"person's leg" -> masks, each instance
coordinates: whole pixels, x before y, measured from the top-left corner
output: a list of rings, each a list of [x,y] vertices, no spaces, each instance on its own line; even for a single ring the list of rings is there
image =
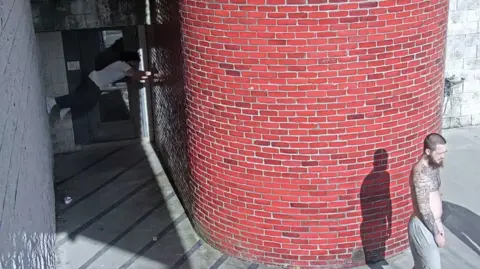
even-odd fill
[[[71,93],[61,96],[55,98],[56,103],[59,107],[60,109],[76,107],[77,108],[83,104],[84,102],[85,97],[88,91],[87,82],[90,78],[86,78],[85,80],[81,82],[79,86],[77,87],[73,93]]]
[[[414,239],[415,237],[415,228],[413,222],[413,218],[411,218],[408,224],[408,237],[410,249],[413,257],[414,263],[414,265],[412,269],[417,269],[419,265],[420,267],[421,261],[419,258],[420,255],[419,254],[417,248],[416,240]]]
[[[58,105],[60,109],[69,108],[71,107],[73,102],[72,101],[72,94],[65,94],[67,95],[60,96],[55,98],[55,101],[57,105]]]
[[[74,93],[61,96],[55,98],[56,103],[60,109],[65,109],[69,108],[77,110],[85,113],[91,110],[98,102],[101,93],[99,89],[94,82],[88,78],[83,82],[81,83]]]
[[[91,79],[87,78],[77,87],[74,93],[69,94],[61,96],[54,98],[47,97],[46,103],[48,115],[56,104],[60,109],[60,119],[63,120],[64,116],[73,109],[79,112],[79,115],[83,115],[87,113],[98,103],[101,93],[100,89],[97,86]]]
[[[417,217],[413,217],[410,221],[408,227],[408,232],[409,242],[414,261],[414,269],[441,269],[441,265],[440,254],[439,249],[435,241],[433,236],[426,226]]]
[[[88,79],[87,78],[86,85],[86,91],[84,96],[84,100],[82,104],[82,111],[86,113],[93,109],[98,103],[100,99],[101,94],[101,90],[98,87],[92,80]]]

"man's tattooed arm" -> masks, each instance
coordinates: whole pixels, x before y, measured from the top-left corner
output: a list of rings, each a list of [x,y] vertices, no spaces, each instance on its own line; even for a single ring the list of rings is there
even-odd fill
[[[434,236],[440,233],[438,228],[433,214],[430,207],[430,194],[433,190],[433,179],[429,177],[427,171],[425,171],[426,167],[421,168],[423,169],[415,169],[413,178],[416,197],[417,207],[423,219],[423,221],[427,228],[432,232]]]

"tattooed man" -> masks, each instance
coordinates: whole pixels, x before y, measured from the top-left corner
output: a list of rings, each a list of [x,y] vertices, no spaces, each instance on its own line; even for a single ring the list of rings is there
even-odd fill
[[[439,248],[445,246],[445,235],[443,226],[441,221],[442,211],[442,206],[441,195],[439,190],[441,183],[439,171],[443,166],[443,162],[446,151],[446,141],[440,134],[432,133],[427,136],[424,141],[424,147],[422,157],[413,167],[410,179],[410,184],[414,211],[408,225],[408,233],[410,246],[414,260],[414,269],[440,269],[441,267]]]

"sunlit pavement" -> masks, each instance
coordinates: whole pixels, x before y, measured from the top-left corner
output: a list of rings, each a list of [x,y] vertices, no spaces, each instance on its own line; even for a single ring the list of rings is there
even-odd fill
[[[441,189],[443,194],[444,206],[444,224],[446,227],[446,245],[441,251],[442,265],[442,269],[476,269],[480,268],[480,189],[480,159],[476,159],[480,156],[480,127],[463,127],[465,128],[443,130],[442,134],[447,138],[448,152],[442,173],[442,184]],[[388,265],[365,266],[360,268],[411,269],[413,265],[412,257],[409,251],[387,261]]]
[[[57,243],[58,269],[109,269],[113,268],[130,269],[165,269],[169,268],[188,269],[229,269],[234,268],[257,269],[268,268],[261,265],[243,262],[237,259],[225,256],[202,241],[194,231],[180,203],[162,169],[150,144],[136,144],[104,147],[56,157],[57,207]],[[480,162],[476,159],[480,154],[480,127],[471,127],[443,131],[448,141],[449,151],[442,174],[443,178],[442,190],[444,195],[444,221],[447,228],[447,243],[445,248],[441,250],[443,269],[480,269],[480,192],[475,188],[480,187]],[[413,264],[410,252],[406,252],[383,263],[359,268],[411,269]],[[66,197],[70,197],[71,201],[64,202]]]

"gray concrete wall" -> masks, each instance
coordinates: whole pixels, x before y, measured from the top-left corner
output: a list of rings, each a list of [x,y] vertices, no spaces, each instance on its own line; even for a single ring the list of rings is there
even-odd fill
[[[136,25],[144,24],[146,19],[145,6],[145,1],[141,0],[31,0],[32,6],[32,12],[36,32],[51,31],[55,31],[79,29],[121,26]]]
[[[54,252],[54,240],[55,224],[52,164],[52,150],[44,95],[39,67],[38,48],[33,26],[29,1],[4,0],[0,2],[0,173],[0,269],[49,269],[55,267]]]
[[[480,124],[480,0],[450,0],[448,32],[447,43],[446,72],[447,77],[454,75],[458,78],[465,77],[465,82],[461,85],[454,87],[452,96],[446,99],[443,128],[450,128]]]
[[[42,69],[41,68],[43,86],[47,95],[51,97],[61,96],[69,93],[63,48],[62,37],[61,32],[45,32],[36,34],[40,50],[40,58]],[[74,131],[71,113],[68,113],[66,117],[62,120],[55,121],[51,126],[51,131],[54,153],[62,153],[74,151],[80,149],[80,147],[75,145]]]

